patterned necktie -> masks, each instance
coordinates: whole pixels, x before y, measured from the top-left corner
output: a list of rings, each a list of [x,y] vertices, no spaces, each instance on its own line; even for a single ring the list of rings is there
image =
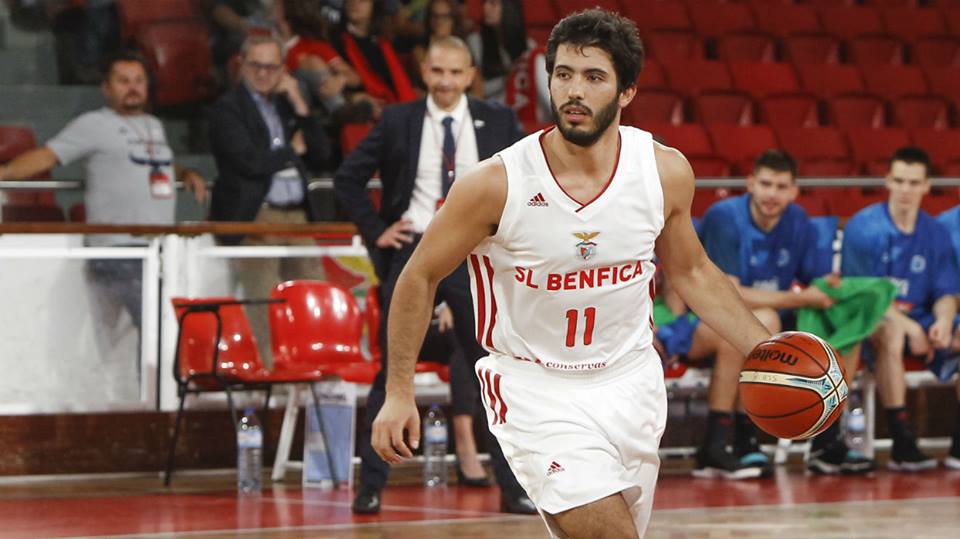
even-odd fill
[[[452,130],[452,125],[453,119],[450,115],[442,119],[442,123],[444,128],[444,133],[442,151],[441,176],[442,186],[442,198],[445,199],[455,178],[455,170],[456,148]]]

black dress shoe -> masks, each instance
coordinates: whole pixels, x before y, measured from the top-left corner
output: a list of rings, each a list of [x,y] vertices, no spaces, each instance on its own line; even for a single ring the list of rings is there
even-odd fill
[[[501,492],[501,512],[507,513],[533,515],[538,513],[537,508],[526,494],[522,494],[518,496],[511,496]]]
[[[492,486],[492,482],[488,476],[484,476],[479,478],[470,478],[465,475],[458,463],[456,471],[458,484],[462,486],[483,488]]]
[[[380,499],[380,491],[372,488],[361,487],[352,504],[352,512],[355,514],[379,514],[381,502]]]

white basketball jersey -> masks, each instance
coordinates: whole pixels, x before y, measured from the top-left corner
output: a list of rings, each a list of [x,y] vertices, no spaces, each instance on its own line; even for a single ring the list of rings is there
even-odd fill
[[[591,201],[583,205],[567,195],[550,170],[541,143],[542,132],[530,135],[498,154],[506,169],[508,186],[507,197],[498,231],[475,248],[468,261],[475,309],[477,339],[489,352],[534,362],[552,370],[579,371],[603,369],[624,356],[634,356],[652,343],[653,249],[664,222],[663,197],[650,133],[621,125],[618,162],[608,186]]]

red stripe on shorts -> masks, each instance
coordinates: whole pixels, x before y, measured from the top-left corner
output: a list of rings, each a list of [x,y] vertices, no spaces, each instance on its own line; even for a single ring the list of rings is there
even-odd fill
[[[499,417],[497,414],[496,407],[497,397],[495,396],[491,381],[491,372],[488,370],[484,370],[485,385],[488,398],[488,404],[492,414],[493,419],[492,424],[498,424]]]
[[[501,375],[496,373],[493,380],[494,386],[494,390],[499,400],[501,405],[501,409],[498,417],[501,424],[505,423],[507,411],[507,406],[505,401],[502,396],[500,389],[500,385]]]
[[[483,341],[485,325],[485,309],[486,311],[485,300],[484,283],[478,256],[470,254],[470,259],[471,265],[474,275],[477,294],[476,308],[477,342],[482,345]]]
[[[493,280],[494,274],[494,270],[488,256],[483,256],[484,264],[486,268],[488,281],[490,292],[490,301],[491,305],[490,322],[487,330],[485,343],[487,348],[492,350],[494,348],[492,340],[492,333],[496,323],[497,309],[497,305],[494,290]]]

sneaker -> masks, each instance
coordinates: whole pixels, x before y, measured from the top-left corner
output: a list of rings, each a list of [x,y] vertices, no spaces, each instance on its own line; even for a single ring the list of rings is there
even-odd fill
[[[954,442],[947,456],[944,461],[944,466],[949,469],[956,470],[960,470],[960,444]]]
[[[758,449],[738,455],[741,469],[749,469],[754,468],[759,470],[759,477],[764,478],[771,477],[774,472],[773,464],[767,455]]]
[[[839,474],[856,475],[868,473],[876,469],[875,461],[857,451],[849,449],[843,441],[836,441],[817,449],[811,449],[807,462],[807,469],[815,474],[824,475],[834,475]]]
[[[893,446],[888,464],[889,468],[894,471],[917,472],[932,469],[937,466],[937,460],[920,451],[914,438],[905,440],[895,440]]]
[[[761,476],[761,468],[755,466],[745,467],[741,465],[740,460],[724,447],[714,446],[704,446],[699,449],[696,455],[696,463],[692,475],[698,478],[716,478],[734,480],[757,478]]]

